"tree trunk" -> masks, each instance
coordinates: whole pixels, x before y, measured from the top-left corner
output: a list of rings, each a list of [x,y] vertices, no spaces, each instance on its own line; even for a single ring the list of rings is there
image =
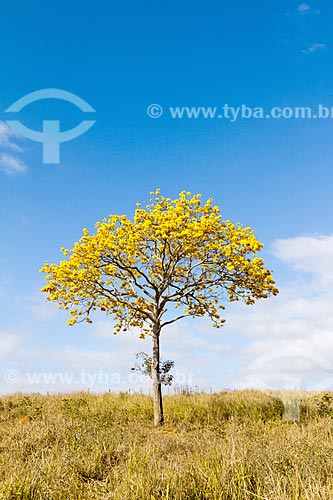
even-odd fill
[[[156,428],[162,425],[164,421],[163,414],[162,393],[160,375],[160,347],[159,343],[160,335],[160,330],[157,324],[153,329],[153,342],[152,365],[152,374],[153,390],[154,412],[154,424]]]

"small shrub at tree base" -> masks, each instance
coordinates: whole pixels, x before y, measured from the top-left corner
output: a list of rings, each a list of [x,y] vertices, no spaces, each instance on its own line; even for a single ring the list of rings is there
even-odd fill
[[[172,385],[173,375],[168,372],[174,367],[174,361],[168,360],[166,361],[160,360],[159,367],[159,373],[158,373],[160,384],[168,386]],[[131,368],[132,371],[137,371],[152,378],[152,357],[147,354],[142,352],[136,354],[137,359],[141,358],[142,360],[141,364],[136,364],[135,367]]]

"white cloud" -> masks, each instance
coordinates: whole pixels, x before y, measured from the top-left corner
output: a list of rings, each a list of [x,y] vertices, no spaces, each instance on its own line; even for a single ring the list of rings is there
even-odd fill
[[[22,174],[27,171],[27,167],[25,163],[17,157],[15,153],[22,153],[23,151],[20,145],[16,142],[24,138],[14,130],[9,127],[4,121],[0,121],[0,148],[11,151],[8,153],[2,153],[0,156],[0,170],[5,174],[11,176],[18,174]]]
[[[308,4],[304,3],[300,3],[302,4],[299,4],[297,8],[300,13],[303,14],[306,12],[307,12],[312,9],[311,8]]]
[[[0,156],[0,169],[7,175],[12,176],[18,174],[23,174],[27,171],[27,167],[25,163],[16,157],[10,154],[6,153],[2,153]]]
[[[300,52],[307,54],[308,55],[313,53],[319,50],[325,50],[327,49],[326,44],[322,43],[314,43],[307,48],[308,49],[304,49]]]
[[[281,240],[282,239],[275,240],[272,246],[273,254],[280,260],[286,263],[298,271],[311,274],[319,287],[330,289],[333,282],[333,235],[323,235],[321,236],[303,236]]]
[[[9,149],[16,152],[21,152],[23,151],[21,147],[16,142],[23,139],[23,136],[22,136],[16,131],[8,126],[4,121],[0,121],[0,146],[6,149]]]
[[[281,338],[275,337],[258,340],[254,340],[243,350],[242,354],[247,360],[234,383],[235,387],[270,388],[275,387],[279,388],[300,389],[305,388],[313,390],[329,388],[333,388],[333,331],[317,330],[313,332],[305,332],[303,337],[299,335],[295,337],[291,334],[289,338]]]
[[[317,236],[304,236],[275,241],[272,246],[274,256],[294,269],[297,280],[289,279],[287,283],[280,287],[280,293],[278,297],[259,302],[246,313],[244,307],[233,311],[227,328],[232,328],[238,336],[249,340],[234,361],[242,367],[238,377],[233,377],[236,386],[241,387],[285,386],[291,388],[295,387],[322,388],[333,387],[333,318],[332,314],[333,294],[333,235],[319,235]]]
[[[26,224],[28,222],[28,218],[24,215],[23,215],[20,214],[16,216],[16,219],[20,221],[22,224]]]
[[[25,308],[30,312],[31,312],[35,319],[43,320],[47,320],[56,316],[58,311],[54,304],[47,300],[40,292],[36,292],[30,296],[24,297],[18,299],[25,304]]]
[[[99,370],[106,370],[114,372],[124,368],[124,363],[126,366],[126,359],[129,355],[129,353],[124,352],[120,358],[119,352],[113,352],[112,346],[110,344],[110,352],[95,350],[79,350],[72,348],[67,348],[59,353],[61,361],[68,363],[68,365],[74,369]]]
[[[22,340],[22,336],[18,334],[4,332],[0,332],[0,359],[5,359],[9,357],[7,356],[12,356],[16,351]]]

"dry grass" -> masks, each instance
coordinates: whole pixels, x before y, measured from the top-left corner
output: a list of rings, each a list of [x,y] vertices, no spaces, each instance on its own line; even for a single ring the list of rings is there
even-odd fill
[[[165,396],[166,425],[161,429],[153,429],[153,409],[151,399],[143,395],[112,394],[94,395],[84,393],[51,396],[31,395],[3,396],[0,401],[0,499],[11,500],[93,500],[97,499],[136,500],[245,500],[263,499],[272,500],[333,499],[333,394],[301,394],[300,420],[293,422],[283,418],[283,405],[277,395],[251,391],[239,391],[230,393]],[[279,397],[291,400],[292,393],[285,393]]]

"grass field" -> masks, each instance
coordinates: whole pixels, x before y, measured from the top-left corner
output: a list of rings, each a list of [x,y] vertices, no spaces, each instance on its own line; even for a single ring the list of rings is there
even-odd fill
[[[107,499],[128,500],[241,500],[268,499],[272,500],[333,499],[333,393],[314,394],[285,392],[270,395],[257,391],[237,391],[214,394],[188,394],[172,395],[164,397],[166,425],[158,430],[153,427],[153,408],[151,399],[145,395],[113,394],[93,395],[85,393],[58,395],[19,394],[1,397],[0,402],[0,499],[13,500],[81,500]],[[284,413],[282,399],[299,405],[298,420],[290,420],[298,411]]]

